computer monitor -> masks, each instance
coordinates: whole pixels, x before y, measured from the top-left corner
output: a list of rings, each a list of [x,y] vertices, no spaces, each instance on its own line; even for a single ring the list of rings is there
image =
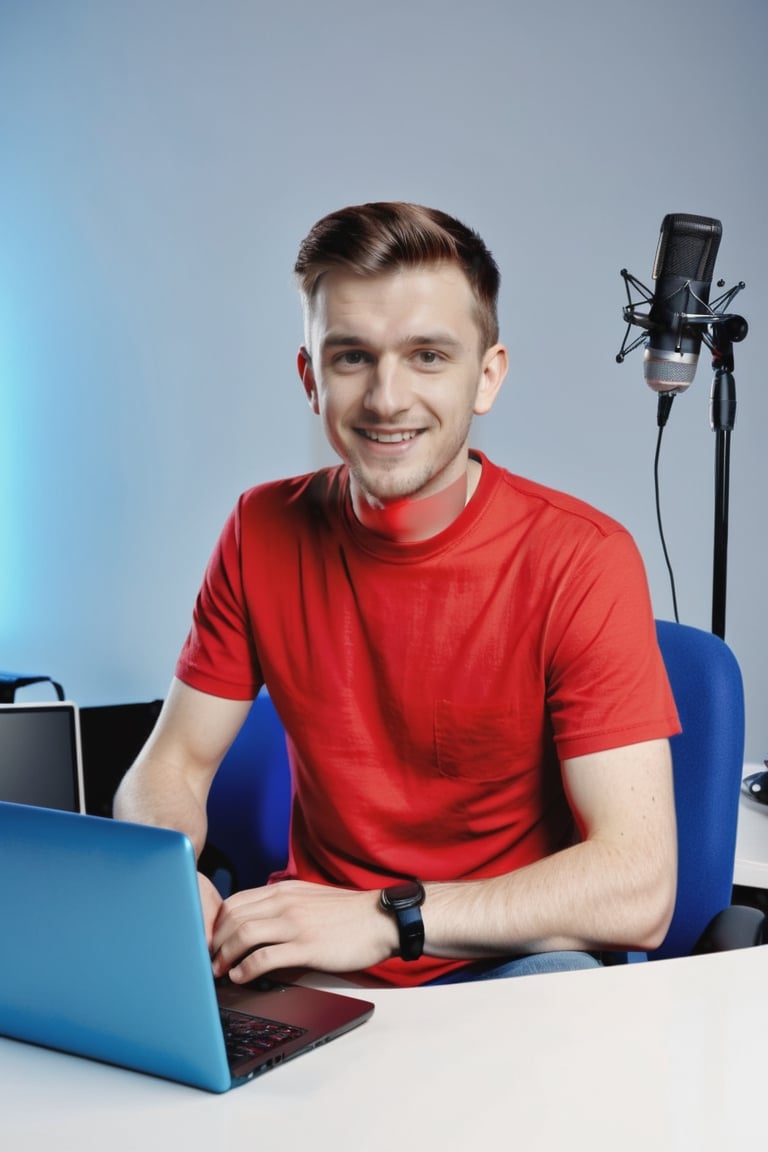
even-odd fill
[[[0,800],[76,812],[85,812],[78,708],[74,702],[0,703]]]

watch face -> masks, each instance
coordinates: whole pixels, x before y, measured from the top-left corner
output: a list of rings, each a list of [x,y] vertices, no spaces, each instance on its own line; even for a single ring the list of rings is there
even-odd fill
[[[420,905],[424,899],[424,890],[421,884],[414,882],[406,882],[383,890],[383,899],[388,906],[396,910]]]

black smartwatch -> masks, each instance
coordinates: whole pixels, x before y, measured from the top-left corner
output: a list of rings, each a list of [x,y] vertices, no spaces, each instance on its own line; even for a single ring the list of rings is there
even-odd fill
[[[423,886],[418,881],[408,881],[383,889],[380,896],[380,905],[385,911],[392,912],[397,920],[400,942],[400,957],[405,961],[414,961],[422,956],[424,944],[424,927],[420,907],[426,898]]]

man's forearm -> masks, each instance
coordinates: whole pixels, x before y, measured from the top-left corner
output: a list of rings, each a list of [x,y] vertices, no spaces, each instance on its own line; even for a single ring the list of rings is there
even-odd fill
[[[611,846],[597,842],[587,842],[565,850],[518,871],[489,880],[426,884],[427,897],[422,910],[425,924],[425,951],[434,956],[469,959],[495,955],[522,954],[555,950],[653,949],[663,940],[673,908],[675,888],[674,862],[663,857],[639,867]]]
[[[664,933],[675,885],[662,875],[653,880],[654,868],[644,869],[641,883],[626,860],[611,859],[605,845],[584,843],[514,873],[488,880],[425,883],[426,899],[422,907],[427,955],[468,960],[554,950],[646,949],[659,943]],[[217,918],[212,945],[216,975],[229,972],[236,982],[246,982],[279,968],[305,967],[331,972],[354,972],[397,955],[397,935],[393,918],[381,909],[378,893],[353,891],[301,881],[285,881],[259,889],[241,892],[225,901]]]

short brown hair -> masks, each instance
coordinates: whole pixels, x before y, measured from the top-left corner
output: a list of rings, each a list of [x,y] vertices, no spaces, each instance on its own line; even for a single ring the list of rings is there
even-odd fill
[[[404,267],[417,267],[442,262],[454,263],[461,268],[468,280],[477,304],[477,319],[484,349],[490,347],[498,341],[497,304],[500,276],[495,260],[478,234],[454,218],[438,210],[403,202],[378,202],[345,208],[324,217],[315,224],[301,244],[294,269],[305,305],[311,303],[322,276],[333,269],[341,268],[362,276],[378,275]]]

